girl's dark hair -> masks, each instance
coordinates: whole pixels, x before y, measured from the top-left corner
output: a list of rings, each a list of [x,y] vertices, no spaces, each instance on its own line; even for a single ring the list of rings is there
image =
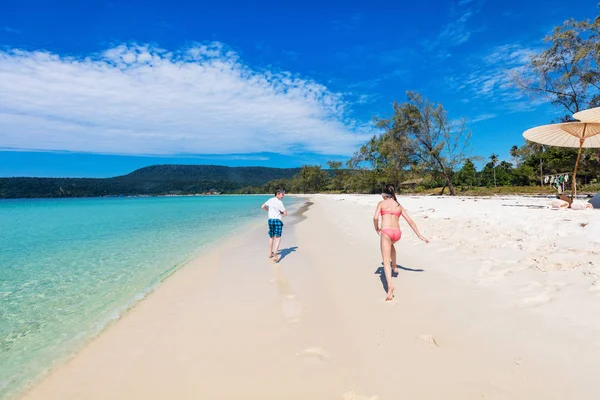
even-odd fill
[[[384,188],[382,192],[384,194],[388,196],[393,198],[396,203],[398,203],[398,201],[396,197],[396,192],[394,186],[390,184],[387,184]]]

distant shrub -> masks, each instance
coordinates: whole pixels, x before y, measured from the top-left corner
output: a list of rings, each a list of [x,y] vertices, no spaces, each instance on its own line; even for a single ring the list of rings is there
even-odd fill
[[[584,185],[577,190],[580,192],[600,192],[600,183],[591,183],[593,184]]]

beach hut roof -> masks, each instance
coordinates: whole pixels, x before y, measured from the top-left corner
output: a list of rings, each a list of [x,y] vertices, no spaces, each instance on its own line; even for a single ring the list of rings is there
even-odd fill
[[[422,178],[416,178],[414,179],[410,179],[399,184],[402,185],[406,185],[417,184],[423,182],[424,179]]]

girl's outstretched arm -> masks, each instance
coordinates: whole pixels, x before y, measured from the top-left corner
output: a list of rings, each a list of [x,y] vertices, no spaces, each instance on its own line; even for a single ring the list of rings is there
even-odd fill
[[[379,202],[375,211],[373,218],[374,227],[377,234],[381,233],[380,232],[379,223],[379,219],[381,211],[381,202]]]
[[[427,243],[429,243],[428,239],[422,236],[413,220],[410,217],[404,208],[401,205],[401,209],[402,215],[407,222],[418,237],[420,239]]]

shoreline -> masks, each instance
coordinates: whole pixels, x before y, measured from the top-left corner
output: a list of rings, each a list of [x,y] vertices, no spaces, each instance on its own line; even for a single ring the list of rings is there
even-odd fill
[[[488,248],[483,230],[475,239],[480,247],[463,247],[461,235],[478,233],[477,217],[503,230],[502,220],[489,220],[485,213],[503,212],[498,218],[530,218],[534,226],[523,225],[519,228],[539,230],[543,235],[533,241],[548,240],[538,218],[542,215],[577,232],[579,220],[587,217],[589,235],[599,229],[597,213],[544,210],[537,208],[503,207],[506,201],[484,200],[461,203],[468,199],[427,198],[400,198],[423,233],[434,237],[430,246],[419,243],[404,223],[405,234],[399,244],[400,275],[396,278],[396,299],[384,303],[377,241],[370,222],[378,196],[314,195],[294,213],[294,219],[285,224],[281,260],[277,265],[266,258],[267,239],[258,224],[233,241],[222,243],[172,276],[63,365],[24,395],[24,399],[113,398],[187,398],[392,399],[401,396],[418,399],[499,399],[564,398],[593,399],[595,392],[593,371],[600,369],[600,342],[596,337],[595,308],[578,309],[576,305],[594,295],[581,290],[590,283],[567,270],[557,272],[567,284],[558,292],[548,292],[552,301],[543,302],[549,279],[534,268],[505,272],[516,249]],[[507,262],[487,265],[496,252]],[[457,214],[457,230],[452,230],[452,211]],[[518,244],[518,230],[508,232]],[[576,219],[566,224],[560,221],[566,216]],[[537,251],[535,241],[527,251]],[[514,300],[515,293],[528,301]],[[595,267],[577,267],[595,272]],[[488,235],[497,236],[493,228]]]
[[[204,278],[196,282],[200,286],[204,286],[208,283],[204,279],[210,280],[220,269],[214,265],[222,258],[222,253],[230,250],[234,245],[226,240],[220,240],[210,250],[193,258],[172,273],[143,298],[135,304],[118,318],[108,325],[97,335],[70,357],[54,368],[47,374],[20,394],[21,398],[26,399],[32,397],[41,396],[40,398],[63,398],[61,394],[55,397],[50,393],[46,393],[43,387],[57,375],[65,373],[69,374],[73,371],[70,366],[86,355],[90,348],[97,347],[99,342],[103,341],[116,330],[120,330],[123,325],[140,314],[140,310],[146,308],[148,303],[161,294],[173,295],[181,290],[182,286],[186,289],[191,290],[199,289],[197,287],[191,288],[193,279],[188,281],[185,275]],[[242,235],[242,241],[253,241],[260,236],[266,250],[266,241],[264,237],[263,223],[252,221],[247,224],[248,231]],[[291,213],[292,218],[285,226],[291,226],[306,218],[305,214],[307,207],[299,207]],[[93,358],[104,353],[103,349],[100,353],[95,352]],[[35,394],[41,389],[41,395]]]
[[[202,197],[235,196],[271,196],[273,193],[225,193],[211,194],[198,193],[194,194],[171,194],[149,195],[144,194],[134,195],[83,196],[61,197],[33,197],[11,198],[0,198],[0,200],[39,200],[78,199],[99,199],[122,198],[152,198],[175,197]],[[508,196],[509,197],[556,198],[560,194],[518,192],[512,193],[476,194],[461,194],[459,190],[454,197],[448,193],[441,194],[431,193],[426,194],[413,192],[406,193],[402,192],[397,193],[401,197],[446,197],[451,198],[455,197],[466,198],[491,198]],[[315,195],[326,195],[373,196],[373,193],[332,193],[320,192],[318,193],[287,193],[288,197],[308,198]],[[594,192],[579,192],[574,196],[579,199],[588,199],[593,197],[598,193]],[[564,194],[571,194],[565,190]]]
[[[69,363],[81,351],[100,336],[113,325],[117,323],[129,313],[134,311],[136,307],[180,270],[193,263],[207,254],[210,254],[234,236],[236,232],[229,232],[213,243],[199,247],[184,260],[168,268],[152,282],[130,298],[128,302],[119,305],[105,318],[94,323],[93,328],[81,330],[64,348],[63,353],[54,358],[41,372],[25,383],[15,391],[7,393],[11,398],[19,398],[45,379],[57,369]],[[253,230],[259,226],[263,216],[261,215],[244,222],[236,229]],[[291,206],[295,210],[302,202],[302,198]]]

